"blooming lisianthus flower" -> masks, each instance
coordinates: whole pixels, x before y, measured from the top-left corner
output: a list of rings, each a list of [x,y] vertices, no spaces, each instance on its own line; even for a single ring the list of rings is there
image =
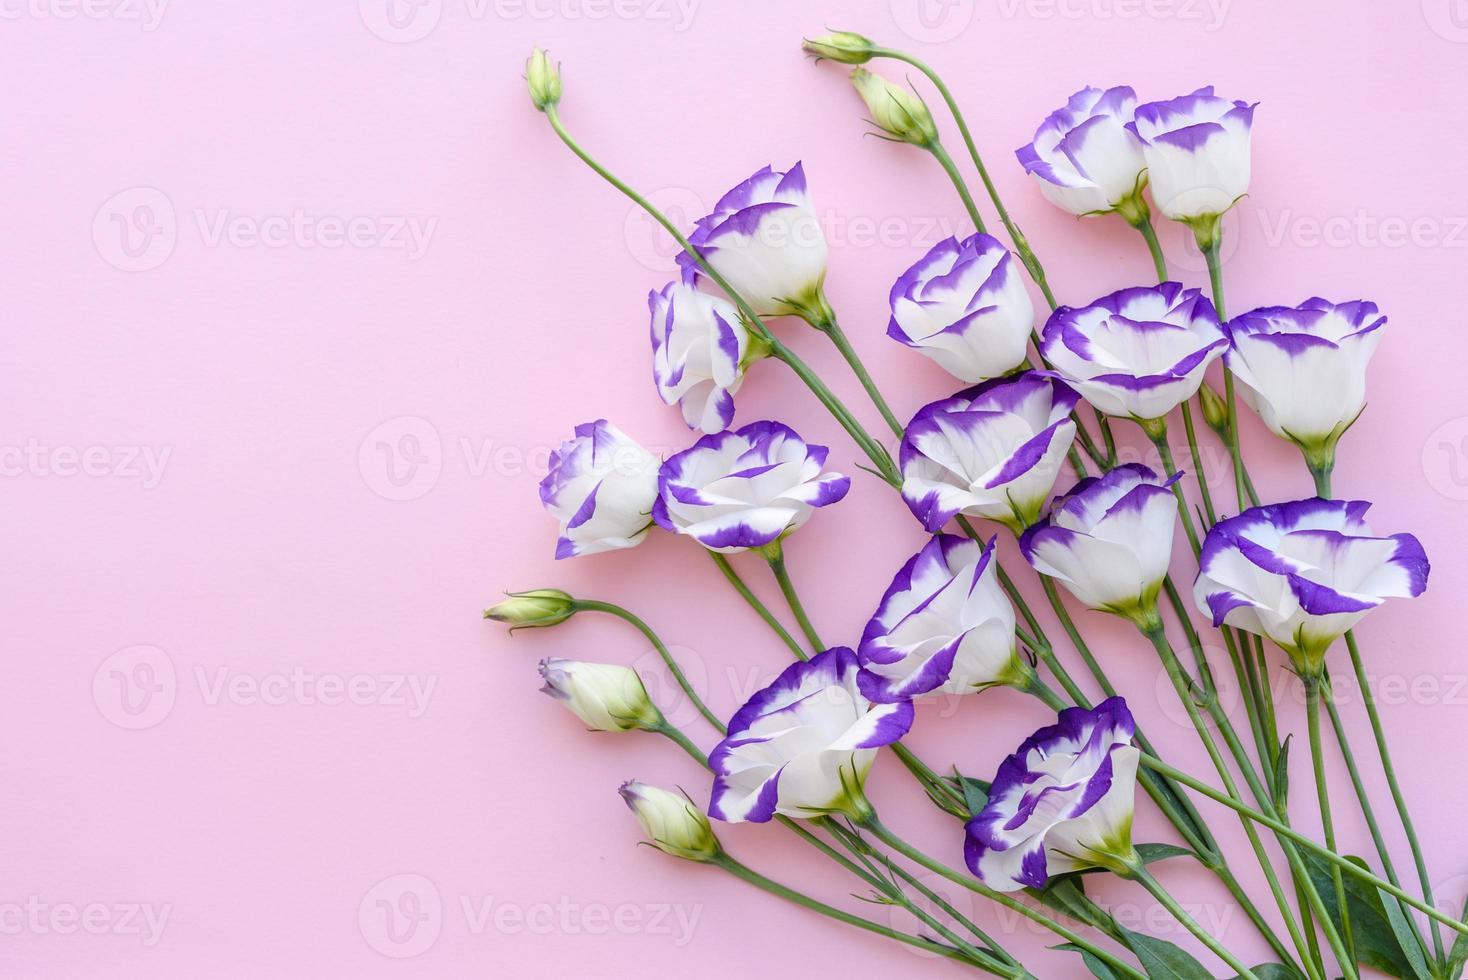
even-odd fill
[[[840,501],[849,490],[850,479],[840,473],[822,473],[828,452],[825,446],[807,445],[794,430],[773,421],[760,421],[733,431],[704,436],[692,447],[667,459],[660,474],[658,498],[653,507],[653,519],[667,530],[691,536],[709,550],[729,553],[771,544],[809,519],[814,509]]]
[[[1357,301],[1336,304],[1317,297],[1306,300],[1298,307],[1265,307],[1240,315],[1225,325],[1232,344],[1224,359],[1241,385],[1241,395],[1274,433],[1295,443],[1310,458],[1328,454],[1365,407],[1367,367],[1381,337],[1386,320],[1373,302]]]
[[[891,313],[887,336],[923,353],[959,379],[972,383],[1001,376],[1023,364],[1034,323],[1034,308],[1012,255],[993,236],[977,233],[961,241],[951,237],[939,243],[897,279],[889,294]]]
[[[1061,307],[1054,311],[1045,328],[1041,351],[1047,360],[1088,402],[1105,414],[1144,421],[1160,419],[1199,390],[1209,363],[1221,356],[1228,345],[1211,303],[1195,288],[1184,288],[1180,283],[1166,282],[1156,286],[1126,288],[1105,296],[1084,307]]]
[[[1131,839],[1139,751],[1132,743],[1136,726],[1124,700],[1115,696],[1088,710],[1077,707],[1061,710],[1057,724],[1038,730],[998,767],[985,808],[967,824],[965,855],[969,869],[992,889],[1003,891],[1043,887],[1051,876],[1096,867],[1115,868],[1134,854]]]
[[[1103,90],[1089,86],[1073,94],[1066,105],[1049,115],[1037,130],[1033,141],[1015,152],[1024,169],[1035,178],[1043,195],[1056,206],[1078,216],[1121,211],[1130,219],[1143,213],[1140,198],[1146,166],[1139,137],[1129,128],[1137,102],[1134,90],[1124,85]]]
[[[838,646],[787,668],[772,684],[755,694],[730,720],[726,738],[710,753],[709,764],[715,776],[709,815],[729,822],[767,822],[777,813],[801,819],[836,811],[858,816],[865,804],[861,786],[879,748],[905,736],[915,716],[911,702],[872,705],[859,689],[857,657],[850,649]]]
[[[711,213],[698,220],[689,240],[708,262],[759,314],[812,316],[826,305],[821,291],[827,269],[827,243],[810,198],[802,165],[798,162],[786,173],[767,166],[722,196]],[[689,254],[681,252],[677,259],[690,280],[697,277],[697,265]]]
[[[1194,592],[1199,609],[1211,615],[1215,627],[1226,625],[1268,637],[1286,651],[1303,677],[1318,676],[1327,647],[1388,598],[1416,597],[1426,589],[1430,566],[1420,542],[1410,533],[1376,538],[1364,521],[1369,502],[1311,499],[1260,506],[1213,525],[1203,545]]]
[[[1150,468],[1139,464],[1122,464],[1102,476],[1082,479],[1070,492],[1054,501],[1048,519],[1030,528],[1021,538],[1021,552],[1036,570],[1059,581],[1079,600],[1091,608],[1118,614],[1150,627],[1155,620],[1155,601],[1169,567],[1177,518],[1177,503],[1171,487],[1181,473],[1163,482]]]
[[[680,406],[687,426],[709,433],[724,431],[732,421],[735,409],[733,396],[743,382],[743,361],[749,349],[749,332],[732,303],[680,282],[670,282],[662,290],[649,293],[650,326],[654,380],[664,404]]]
[[[996,520],[1020,532],[1037,520],[1075,435],[1075,423],[1068,417],[1078,400],[1076,392],[1050,373],[1031,371],[1014,377],[990,381],[922,408],[908,425],[901,444],[902,496],[924,528],[935,533],[957,514]]]
[[[1022,684],[1030,674],[1016,652],[1014,608],[998,583],[993,540],[984,548],[971,539],[940,533],[900,568],[864,631],[858,653],[863,668],[858,680],[862,693],[875,702],[896,702],[927,693],[967,693],[1002,684]]]
[[[658,492],[658,472],[662,461],[604,419],[576,426],[575,436],[550,454],[549,471],[538,487],[544,508],[560,521],[561,529],[556,551],[557,559],[632,547],[643,541],[652,525],[651,511]]]
[[[1138,106],[1129,127],[1141,140],[1154,202],[1167,218],[1192,223],[1214,218],[1226,212],[1249,188],[1251,169],[1251,129],[1255,105],[1216,97],[1210,85],[1188,95]]]

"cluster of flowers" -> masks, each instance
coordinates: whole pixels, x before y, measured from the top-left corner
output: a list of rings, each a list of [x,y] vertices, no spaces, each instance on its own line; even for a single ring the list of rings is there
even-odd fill
[[[812,650],[736,711],[706,762],[713,776],[706,815],[729,822],[845,816],[858,826],[879,827],[863,784],[879,748],[899,743],[914,723],[913,699],[1007,687],[1045,693],[996,559],[996,538],[978,535],[969,520],[989,520],[1013,533],[1028,564],[1088,608],[1128,619],[1166,652],[1158,599],[1168,579],[1180,513],[1198,560],[1192,598],[1212,625],[1268,638],[1309,686],[1323,682],[1327,650],[1384,600],[1423,593],[1429,562],[1413,535],[1376,536],[1365,523],[1366,502],[1333,499],[1327,489],[1338,441],[1364,409],[1367,367],[1386,321],[1372,302],[1320,300],[1257,309],[1225,321],[1202,291],[1173,281],[1123,288],[1081,306],[1055,306],[1040,328],[1023,276],[1038,267],[1028,252],[1015,253],[981,229],[937,244],[897,278],[890,292],[889,337],[929,357],[968,388],[922,407],[902,430],[894,484],[929,538],[895,574],[855,646]],[[662,461],[605,419],[583,425],[553,456],[540,499],[560,524],[558,559],[633,547],[658,526],[722,555],[754,550],[780,564],[783,542],[818,510],[845,498],[851,479],[826,469],[828,451],[776,420],[734,425],[734,397],[751,365],[778,350],[763,318],[795,315],[823,332],[836,322],[823,288],[828,253],[799,162],[784,172],[767,166],[728,192],[687,237],[681,277],[649,295],[654,381],[661,398],[702,434],[691,447]],[[1131,88],[1083,89],[1047,119],[1017,157],[1047,199],[1075,215],[1117,214],[1152,238],[1149,205],[1192,228],[1204,253],[1215,260],[1221,216],[1248,191],[1253,105],[1217,98],[1211,89],[1141,106]],[[965,821],[968,870],[994,893],[1040,887],[1071,872],[1101,867],[1143,879],[1130,831],[1139,766],[1146,757],[1125,700],[1117,696],[1094,706],[1067,706],[1004,761]],[[1166,417],[1198,397],[1206,420],[1237,450],[1232,381],[1267,427],[1300,448],[1320,491],[1314,498],[1246,507],[1196,536],[1166,444]],[[541,664],[546,689],[595,730],[670,729],[633,670],[552,658]],[[723,853],[703,812],[685,797],[633,781],[622,792],[660,849],[709,862]],[[1101,421],[1134,420],[1163,452],[1164,471],[1109,459],[1057,497],[1055,484],[1077,451],[1081,402]],[[852,77],[877,126],[892,138],[937,151],[937,131],[921,98],[858,67]],[[554,589],[516,594],[489,613],[515,626],[555,625],[586,606]],[[884,52],[859,36],[839,33],[806,44],[818,56],[859,65]],[[559,77],[540,51],[530,65],[531,94],[558,130]],[[1226,397],[1205,385],[1205,375],[1220,358],[1230,380]]]

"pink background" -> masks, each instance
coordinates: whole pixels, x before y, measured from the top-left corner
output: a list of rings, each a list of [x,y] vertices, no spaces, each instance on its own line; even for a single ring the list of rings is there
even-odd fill
[[[566,121],[608,163],[686,222],[756,167],[803,159],[831,242],[830,297],[901,415],[955,387],[936,367],[883,338],[889,282],[939,237],[966,230],[951,189],[925,156],[869,138],[840,66],[811,66],[797,42],[827,25],[861,31],[935,62],[966,106],[1002,190],[1045,262],[1062,302],[1080,302],[1152,274],[1139,238],[1117,220],[1076,222],[1042,202],[1009,152],[1080,85],[1130,83],[1148,100],[1214,82],[1222,94],[1258,101],[1252,193],[1230,220],[1227,277],[1232,309],[1323,296],[1376,299],[1392,320],[1372,373],[1372,407],[1345,441],[1336,492],[1374,499],[1377,529],[1417,531],[1437,564],[1428,596],[1379,611],[1361,631],[1440,887],[1454,900],[1468,890],[1461,824],[1468,788],[1443,761],[1464,739],[1468,684],[1455,642],[1468,565],[1468,401],[1461,389],[1467,142],[1462,91],[1468,36],[1448,4],[1159,0],[935,0],[925,22],[911,0],[810,3],[637,0],[430,0],[389,22],[384,0],[171,5],[30,0],[3,8],[6,217],[0,430],[5,625],[0,973],[7,977],[601,977],[656,970],[776,978],[950,968],[779,904],[722,875],[637,847],[638,830],[614,791],[629,776],[706,793],[706,778],[670,745],[648,736],[592,736],[536,689],[535,661],[548,654],[653,666],[640,637],[606,617],[509,638],[478,615],[503,589],[554,586],[631,605],[664,633],[719,711],[729,711],[785,664],[785,655],[692,544],[658,535],[636,551],[559,563],[535,490],[548,453],[576,423],[604,415],[663,452],[692,439],[650,387],[644,295],[669,277],[671,252],[649,223],[563,151],[523,94],[522,58],[546,44],[566,68]],[[827,638],[850,643],[921,534],[896,497],[856,469],[853,447],[779,365],[765,364],[739,395],[740,418],[791,421],[856,479],[848,501],[819,515],[790,544],[790,563]],[[931,762],[985,775],[1045,713],[1004,692],[922,707],[913,742]],[[1083,623],[1154,737],[1197,774],[1212,775],[1148,649],[1126,631],[1085,613]],[[750,863],[847,905],[850,886],[773,828],[733,827],[722,838]],[[957,864],[959,837],[885,758],[870,783],[889,820]],[[1260,944],[1199,870],[1175,861],[1163,876],[1216,933],[1253,955]],[[1304,469],[1251,420],[1244,439],[1266,497],[1305,495]],[[1078,961],[1040,951],[1047,938],[979,906],[974,911],[1045,977],[1078,975]],[[878,422],[828,344],[792,322],[780,328],[869,422]],[[1101,887],[1129,923],[1187,943],[1131,885]],[[1177,276],[1200,284],[1201,264],[1169,227],[1165,239]],[[1336,770],[1341,831],[1357,850],[1370,847]],[[1314,825],[1302,752],[1296,754],[1298,821]],[[1219,812],[1214,826],[1247,865],[1237,824]],[[1345,704],[1375,780],[1358,696]],[[1303,736],[1302,707],[1286,694],[1282,721]],[[668,712],[711,746],[685,703]],[[417,931],[383,914],[418,905]],[[1149,813],[1138,837],[1166,839]],[[762,568],[737,563],[769,595]]]

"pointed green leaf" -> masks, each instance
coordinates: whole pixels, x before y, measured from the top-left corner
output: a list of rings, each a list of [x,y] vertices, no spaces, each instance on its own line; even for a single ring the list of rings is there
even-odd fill
[[[1149,864],[1169,858],[1183,856],[1195,856],[1191,849],[1172,844],[1160,843],[1145,843],[1135,845],[1135,849],[1141,857],[1144,864]]]
[[[1344,879],[1347,905],[1350,913],[1358,962],[1400,980],[1418,980],[1418,976],[1383,906],[1380,891],[1348,874]],[[1314,854],[1301,852],[1312,881],[1338,930],[1340,923],[1330,864]],[[1369,865],[1360,857],[1347,855],[1347,859],[1361,867],[1369,869]]]
[[[1300,972],[1291,966],[1278,963],[1266,963],[1251,967],[1251,971],[1261,980],[1304,980]],[[1242,980],[1235,976],[1234,980]]]
[[[1150,980],[1212,980],[1212,976],[1195,958],[1173,943],[1129,930],[1122,926],[1118,926],[1124,940],[1137,956]]]
[[[1289,783],[1289,758],[1292,735],[1288,735],[1281,744],[1274,771],[1274,784],[1272,788],[1276,809],[1283,812],[1287,806]]]
[[[1407,917],[1396,898],[1378,892],[1378,897],[1389,924],[1398,942],[1418,980],[1433,980],[1418,934],[1413,924]]]
[[[1074,951],[1080,954],[1087,968],[1096,980],[1119,980],[1114,971],[1102,961],[1089,952],[1071,943],[1067,943],[1050,948],[1056,950]]]

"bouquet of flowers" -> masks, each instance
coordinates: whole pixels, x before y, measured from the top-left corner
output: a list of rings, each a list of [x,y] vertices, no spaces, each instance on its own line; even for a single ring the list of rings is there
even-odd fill
[[[708,709],[654,629],[626,608],[548,588],[513,593],[485,614],[514,628],[551,627],[583,612],[616,616],[643,633],[721,741],[707,755],[663,713],[632,668],[551,658],[540,664],[545,689],[595,732],[650,731],[673,741],[708,771],[707,793],[693,797],[631,780],[620,790],[651,844],[670,855],[715,867],[819,914],[1000,977],[1035,976],[1000,941],[924,883],[933,874],[1039,924],[1095,978],[1203,978],[1214,974],[1181,946],[1127,927],[1086,890],[1086,875],[1105,872],[1137,883],[1238,978],[1358,978],[1364,968],[1411,980],[1459,978],[1468,957],[1465,917],[1440,910],[1371,695],[1354,626],[1388,598],[1414,598],[1427,588],[1429,561],[1412,534],[1377,535],[1366,523],[1367,501],[1336,498],[1330,481],[1338,443],[1364,409],[1366,370],[1387,320],[1372,302],[1317,299],[1226,316],[1219,255],[1222,217],[1248,192],[1253,105],[1198,91],[1142,105],[1131,88],[1083,89],[1047,118],[1016,156],[1046,199],[1076,216],[1118,215],[1139,232],[1155,264],[1157,283],[1130,285],[1080,306],[1059,306],[1037,255],[1001,201],[953,95],[930,65],[850,32],[805,41],[814,57],[846,65],[879,136],[929,152],[955,187],[975,233],[940,242],[893,282],[889,337],[937,363],[967,387],[927,404],[905,423],[892,412],[844,332],[823,288],[829,254],[801,166],[762,169],[730,190],[692,229],[680,228],[577,143],[560,117],[561,74],[541,49],[526,66],[531,99],[570,151],[654,218],[680,247],[681,276],[648,296],[656,391],[700,435],[688,449],[661,460],[604,418],[581,425],[552,457],[540,500],[559,523],[558,559],[634,547],[657,530],[690,538],[790,651],[792,664],[726,720]],[[779,421],[734,422],[742,378],[763,361],[786,366],[851,438],[869,482],[898,492],[929,538],[895,574],[860,637],[831,647],[807,615],[785,562],[789,539],[803,524],[847,495],[853,479],[828,469],[828,451]],[[989,780],[920,758],[905,745],[917,698],[974,694],[1003,685],[1043,701],[1056,720],[1022,740]],[[1140,728],[1061,594],[1086,607],[1128,621],[1153,650],[1216,770],[1203,778],[1170,765]],[[911,933],[822,901],[746,865],[720,843],[712,821],[776,823],[849,873],[873,901],[907,910],[921,928]],[[953,867],[915,846],[880,817],[866,778],[882,748],[895,755],[963,838],[966,869]],[[1195,921],[1151,869],[1166,858],[1195,860],[1216,877],[1274,953],[1270,962],[1251,966]],[[1266,504],[1257,495],[1239,444],[1239,402],[1302,452],[1316,495]],[[895,454],[848,409],[774,329],[775,319],[798,318],[834,343],[891,430]],[[1275,686],[1302,686],[1321,839],[1292,826],[1291,747]],[[1377,850],[1370,860],[1338,849],[1325,778],[1324,712]],[[863,67],[878,61],[902,62],[927,79],[951,116],[1000,227],[992,232],[921,95]],[[1330,687],[1336,669],[1354,673],[1392,800],[1371,799]],[[1190,229],[1210,271],[1208,291],[1173,282],[1153,226],[1153,209]],[[768,565],[798,630],[758,598],[730,558],[750,551]],[[1049,612],[1033,609],[996,553],[999,533],[1012,534],[1043,590]],[[1199,797],[1238,816],[1250,850],[1226,854],[1194,804]],[[1133,842],[1137,789],[1177,831],[1174,843]],[[1135,423],[1155,449],[1162,468],[1121,462],[1113,425]],[[1208,436],[1226,447],[1230,490],[1215,500],[1198,442]],[[1242,695],[1237,712],[1224,709],[1217,672],[1228,670]],[[1415,868],[1396,868],[1387,841],[1400,828]],[[1174,419],[1185,438],[1191,474],[1173,464]],[[1193,563],[1172,568],[1179,523]],[[1026,278],[1049,306],[1039,329]],[[1077,674],[1107,695],[1093,704]]]

